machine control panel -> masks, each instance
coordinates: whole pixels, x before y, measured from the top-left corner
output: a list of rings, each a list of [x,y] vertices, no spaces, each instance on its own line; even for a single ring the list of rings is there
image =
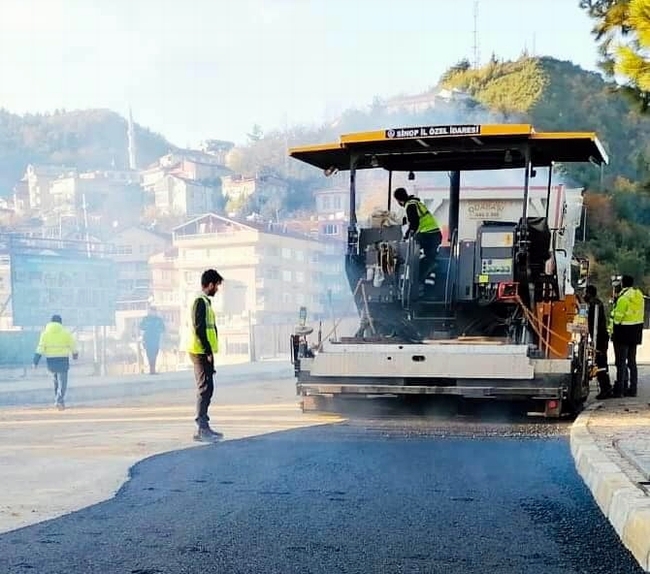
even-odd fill
[[[475,284],[481,286],[481,290],[488,286],[513,280],[515,273],[515,261],[514,257],[516,234],[516,223],[495,222],[482,224],[478,230],[476,247]]]
[[[481,274],[486,275],[491,275],[496,274],[500,275],[505,274],[511,275],[513,271],[513,262],[512,258],[498,258],[494,259],[481,259]]]

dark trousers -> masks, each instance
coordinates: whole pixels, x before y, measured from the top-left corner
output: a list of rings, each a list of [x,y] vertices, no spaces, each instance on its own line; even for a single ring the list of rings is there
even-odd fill
[[[598,371],[596,376],[599,386],[601,392],[608,392],[612,389],[608,368],[607,348],[598,350],[596,350],[595,363]]]
[[[196,415],[195,420],[199,428],[209,428],[209,423],[208,409],[214,393],[214,377],[215,371],[213,363],[207,360],[207,355],[201,354],[190,354],[194,369],[194,373],[197,390]]]
[[[63,405],[64,403],[68,380],[68,370],[64,371],[52,371],[55,399],[55,403],[58,405]]]
[[[68,357],[51,357],[46,359],[47,367],[53,378],[55,401],[57,405],[63,405],[67,388],[68,381],[69,361]]]
[[[636,359],[637,349],[637,345],[624,344],[615,342],[614,347],[616,362],[616,366],[617,374],[614,392],[619,393],[626,391],[628,380],[628,368],[629,370],[629,388],[632,392],[637,390],[638,376],[638,371]]]
[[[159,352],[159,347],[152,345],[149,346],[145,345],[145,349],[147,356],[147,361],[148,359],[150,373],[155,373],[157,356]]]
[[[434,270],[437,255],[437,251],[442,241],[442,234],[438,229],[437,231],[417,234],[416,239],[424,254],[424,258],[420,261],[419,270],[419,281],[423,283]]]

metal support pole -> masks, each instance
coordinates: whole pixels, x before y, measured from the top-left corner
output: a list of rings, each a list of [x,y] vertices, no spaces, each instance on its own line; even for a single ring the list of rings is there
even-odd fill
[[[101,368],[101,372],[102,376],[107,376],[107,331],[106,326],[102,326],[102,345]]]
[[[93,374],[96,375],[101,374],[98,338],[98,327],[93,325]],[[88,228],[87,206],[85,192],[82,196],[82,208],[84,227],[84,236],[86,247],[87,257],[90,258],[91,254],[90,240]]]
[[[249,341],[249,362],[256,362],[255,341],[254,328],[252,316],[252,312],[250,309],[248,312],[248,319]]]
[[[531,164],[531,159],[530,148],[526,145],[525,152],[525,171],[524,186],[523,209],[523,216],[524,222],[527,220],[529,211],[530,180]]]
[[[348,255],[356,254],[358,246],[357,216],[356,213],[356,168],[358,159],[356,155],[352,155],[350,161],[350,181],[349,214],[348,237]]]
[[[599,188],[600,193],[604,193],[604,170],[605,164],[601,162],[600,167]]]
[[[388,183],[388,194],[387,209],[390,213],[391,208],[392,196],[392,174],[393,174],[392,170],[389,170]]]
[[[550,203],[551,189],[552,185],[553,165],[549,165],[548,169],[549,169],[547,185],[546,204],[546,213],[545,215],[547,222],[549,217]]]
[[[450,173],[449,213],[448,224],[448,234],[450,243],[458,231],[460,200],[460,171],[454,171]]]

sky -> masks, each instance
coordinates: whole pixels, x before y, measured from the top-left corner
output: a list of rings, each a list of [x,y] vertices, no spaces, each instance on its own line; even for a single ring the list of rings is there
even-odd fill
[[[446,69],[464,57],[473,58],[475,0],[184,0],[0,0],[0,106],[17,113],[98,107],[110,108],[126,116],[130,105],[136,122],[163,134],[176,145],[193,145],[208,137],[242,143],[254,123],[266,130],[297,124],[320,124],[348,107],[364,107],[376,96],[419,93],[433,86]],[[590,34],[591,22],[575,0],[479,0],[478,27],[480,61],[485,62],[493,52],[501,59],[516,58],[526,47],[529,52],[572,61],[587,69],[596,69],[597,50]]]

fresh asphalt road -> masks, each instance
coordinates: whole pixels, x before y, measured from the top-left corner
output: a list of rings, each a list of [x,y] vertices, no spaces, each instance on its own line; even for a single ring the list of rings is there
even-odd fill
[[[114,499],[61,518],[0,536],[0,573],[40,574],[323,573],[382,573],[633,574],[641,572],[598,509],[574,469],[568,445],[568,424],[485,422],[468,419],[442,420],[434,415],[356,419],[350,422],[271,434],[158,456],[136,465],[132,478]]]

